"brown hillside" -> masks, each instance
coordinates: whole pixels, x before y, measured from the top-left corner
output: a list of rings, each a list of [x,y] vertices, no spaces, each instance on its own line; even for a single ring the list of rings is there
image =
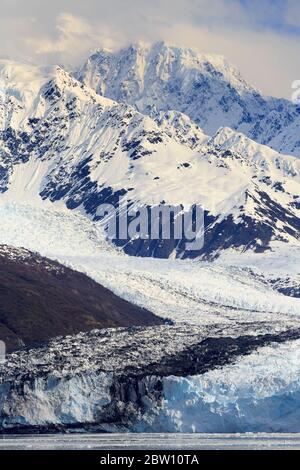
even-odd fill
[[[85,275],[63,266],[58,263],[42,257],[34,253],[5,246],[0,246],[0,339],[6,343],[9,352],[23,346],[33,346],[40,342],[56,336],[73,334],[98,328],[140,326],[162,324],[163,320],[150,312],[132,304],[120,298]]]

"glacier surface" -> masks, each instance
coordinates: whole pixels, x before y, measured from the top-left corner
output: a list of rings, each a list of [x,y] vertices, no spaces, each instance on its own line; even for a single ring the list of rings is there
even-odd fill
[[[164,401],[161,410],[150,410],[134,428],[139,431],[159,432],[163,430],[170,432],[227,433],[266,432],[299,432],[300,413],[299,409],[300,389],[300,342],[298,340],[287,344],[264,347],[253,353],[240,359],[234,364],[210,371],[200,376],[182,378],[174,377],[167,377],[163,379]]]
[[[280,432],[299,432],[300,356],[300,330],[287,330],[284,337],[279,333],[273,332],[273,325],[261,323],[255,327],[238,325],[234,328],[219,324],[208,327],[177,326],[93,331],[51,341],[43,347],[28,351],[19,351],[10,355],[6,364],[1,366],[0,395],[0,425],[3,431],[16,430],[29,432],[35,429],[44,432],[51,430],[103,431],[207,433]],[[217,346],[219,341],[223,342],[230,335],[229,340],[220,350]],[[193,375],[187,374],[195,364]],[[283,340],[293,336],[293,341]]]

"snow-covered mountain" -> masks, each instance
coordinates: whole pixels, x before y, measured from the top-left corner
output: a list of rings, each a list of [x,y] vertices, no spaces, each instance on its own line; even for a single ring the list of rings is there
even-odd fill
[[[185,252],[185,245],[177,240],[155,241],[125,240],[123,244],[126,252],[133,255],[164,257],[206,256],[214,257],[226,249],[265,251],[276,241],[299,244],[300,182],[300,160],[294,157],[283,155],[250,139],[243,134],[223,126],[210,138],[191,118],[179,111],[158,111],[152,108],[149,116],[142,114],[130,105],[101,96],[59,67],[41,68],[4,61],[0,68],[4,92],[1,103],[2,129],[0,136],[0,203],[21,201],[36,205],[63,207],[81,212],[97,222],[99,205],[103,203],[116,204],[119,198],[126,196],[132,206],[144,205],[151,206],[163,203],[184,206],[196,203],[204,206],[206,228],[204,249],[193,252]],[[228,77],[234,76],[235,85],[247,87],[236,71],[228,69]],[[166,47],[158,44],[152,50]],[[253,109],[259,105],[254,101]]]
[[[226,126],[244,133],[253,139],[283,153],[300,156],[300,109],[288,101],[264,96],[244,80],[238,70],[230,64],[221,56],[202,54],[195,50],[171,46],[163,42],[159,42],[152,45],[139,43],[116,52],[101,49],[93,53],[84,65],[77,73],[77,77],[88,86],[95,89],[99,94],[135,106],[141,113],[150,114],[154,111],[164,111],[175,110],[186,114],[208,134],[213,134],[221,127]]]
[[[94,54],[76,78],[60,67],[38,67],[0,60],[0,245],[7,245],[0,250],[4,282],[16,292],[15,278],[32,291],[31,275],[36,286],[44,275],[47,294],[53,281],[62,296],[59,307],[39,313],[37,324],[38,341],[60,333],[70,335],[56,338],[32,350],[23,349],[8,355],[6,363],[0,366],[0,431],[31,429],[45,431],[69,428],[108,431],[176,431],[194,432],[299,431],[299,294],[300,164],[297,132],[298,110],[286,101],[263,97],[243,80],[238,72],[221,58],[200,55],[193,51],[169,47],[160,43],[149,48],[141,45],[114,54],[103,51]],[[204,249],[188,253],[181,242],[174,240],[148,242],[136,240],[117,246],[106,241],[98,209],[102,202],[116,204],[119,196],[126,196],[131,206],[166,204],[189,206],[196,202],[204,206],[206,227]],[[154,313],[148,321],[160,325],[163,318],[169,318],[167,324],[140,328],[118,328],[75,333],[105,326],[102,321],[110,318],[112,326],[120,325],[117,306],[124,313],[128,306],[131,325],[145,324],[145,309]],[[97,304],[98,288],[107,293],[102,317],[91,317],[90,306]],[[82,296],[84,321],[73,328],[74,315]],[[61,309],[64,301],[71,305],[71,315],[66,315]],[[6,265],[13,266],[14,277],[7,279]],[[7,326],[7,317],[0,307],[3,323]],[[64,283],[55,275],[57,267]],[[60,330],[68,318],[68,328]]]

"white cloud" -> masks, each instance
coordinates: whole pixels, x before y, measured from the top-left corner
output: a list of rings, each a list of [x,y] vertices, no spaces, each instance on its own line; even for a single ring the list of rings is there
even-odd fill
[[[31,46],[34,53],[39,56],[44,56],[40,59],[47,57],[47,61],[54,61],[65,62],[69,65],[74,65],[81,59],[86,56],[91,49],[103,43],[107,47],[113,46],[113,41],[110,31],[106,28],[101,27],[99,30],[91,25],[88,21],[84,19],[69,13],[61,13],[56,20],[56,26],[57,36],[54,40],[50,37],[27,37],[26,42]]]
[[[184,24],[179,24],[163,31],[162,36],[170,42],[196,48],[201,52],[206,52],[224,55],[232,63],[237,66],[247,81],[267,94],[283,97],[290,99],[292,92],[292,82],[300,77],[300,70],[298,58],[299,54],[299,41],[292,37],[283,37],[273,32],[238,31],[203,27],[199,28]]]
[[[250,12],[242,7],[240,0],[168,0],[99,0],[52,0],[51,4],[44,0],[0,0],[1,15],[0,24],[0,55],[9,54],[18,59],[30,57],[37,62],[51,63],[58,62],[73,66],[82,62],[90,50],[101,46],[115,48],[139,40],[153,41],[163,39],[182,45],[196,47],[202,52],[218,53],[224,55],[239,68],[246,79],[266,93],[287,97],[291,97],[291,85],[293,81],[300,78],[299,55],[300,45],[299,36],[284,34],[279,30],[261,26],[269,19],[276,19],[280,12],[277,1],[265,0],[252,0]],[[286,9],[281,13],[287,25],[300,25],[300,0],[286,0]]]

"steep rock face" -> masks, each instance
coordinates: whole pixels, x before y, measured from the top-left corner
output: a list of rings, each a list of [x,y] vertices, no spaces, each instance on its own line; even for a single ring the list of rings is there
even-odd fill
[[[82,331],[88,331],[94,328],[162,324],[163,320],[144,309],[140,308],[121,299],[83,274],[65,267],[55,262],[28,251],[0,245],[0,339],[6,343],[7,350],[11,351],[25,345],[30,346],[55,336],[73,334]]]
[[[286,100],[266,97],[245,82],[238,70],[228,63],[223,57],[199,53],[195,50],[171,46],[161,42],[151,45],[138,44],[114,53],[104,50],[94,52],[78,73],[77,77],[100,94],[133,105],[143,113],[150,114],[155,110],[162,111],[176,110],[186,114],[209,135],[215,133],[219,127],[227,126],[245,133],[251,138],[284,153],[300,156],[300,142],[299,138],[300,118],[300,109]]]

